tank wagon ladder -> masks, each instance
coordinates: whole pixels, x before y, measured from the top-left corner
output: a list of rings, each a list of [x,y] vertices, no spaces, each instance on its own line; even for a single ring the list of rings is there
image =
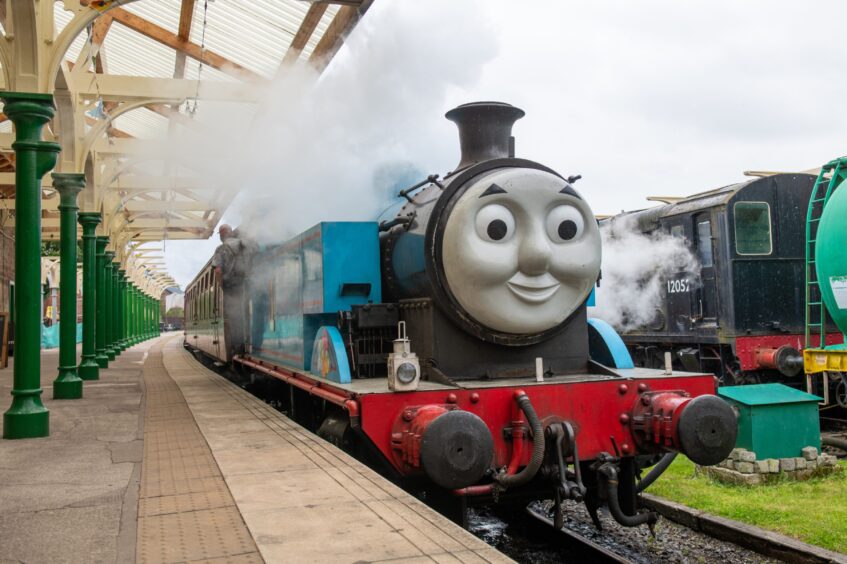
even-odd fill
[[[807,211],[805,255],[805,273],[806,277],[805,290],[805,334],[804,351],[807,391],[812,392],[812,374],[820,371],[812,368],[813,355],[817,355],[819,364],[821,354],[825,355],[828,312],[824,303],[817,274],[815,257],[819,224],[825,208],[834,191],[847,179],[847,156],[832,160],[823,166],[815,182]],[[824,405],[829,404],[829,383],[827,373],[823,372]],[[839,353],[837,361],[841,360]]]

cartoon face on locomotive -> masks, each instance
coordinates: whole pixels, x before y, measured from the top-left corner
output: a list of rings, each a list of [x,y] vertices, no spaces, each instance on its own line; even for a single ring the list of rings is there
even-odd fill
[[[457,169],[440,179],[436,174],[409,188],[373,223],[323,223],[282,244],[269,247],[253,260],[251,297],[252,329],[246,353],[234,356],[235,365],[286,387],[280,398],[288,413],[332,442],[376,460],[399,479],[455,500],[550,498],[584,500],[592,511],[606,502],[619,522],[633,526],[656,518],[650,513],[637,514],[636,456],[681,451],[700,464],[715,464],[734,447],[736,426],[733,410],[714,395],[715,381],[711,374],[670,373],[634,368],[622,341],[607,324],[587,318],[586,303],[600,273],[600,231],[587,201],[573,188],[573,181],[540,164],[514,157],[511,128],[524,112],[506,103],[482,102],[460,106],[446,114],[458,126],[462,156]]]
[[[625,332],[622,336],[638,365],[650,367],[664,366],[664,352],[671,352],[675,363],[680,369],[714,372],[725,385],[778,381],[801,384],[805,322],[805,229],[807,208],[816,176],[802,174],[772,174],[672,201],[662,206],[619,215],[606,221],[622,221],[646,235],[659,231],[682,239],[693,254],[695,269],[680,268],[662,280],[661,300],[651,323]],[[841,342],[842,335],[831,321],[827,328],[827,343]]]

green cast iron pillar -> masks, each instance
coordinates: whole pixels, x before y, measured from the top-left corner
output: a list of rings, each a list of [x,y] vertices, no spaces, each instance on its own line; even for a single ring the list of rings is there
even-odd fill
[[[127,282],[127,326],[128,342],[130,346],[135,345],[137,341],[134,327],[136,314],[134,307],[134,285],[129,279]]]
[[[99,368],[108,368],[107,343],[106,325],[107,305],[106,301],[107,297],[105,270],[106,266],[105,250],[108,243],[108,237],[104,236],[97,236],[95,240],[96,250],[96,325],[95,330],[96,352],[96,358]]]
[[[137,286],[133,283],[132,290],[132,299],[134,316],[133,325],[134,343],[139,343],[143,340],[141,330],[141,321],[142,317],[141,306],[139,298],[139,292]]]
[[[119,268],[118,273],[119,301],[118,331],[119,337],[119,346],[121,351],[124,351],[129,346],[126,329],[126,322],[127,310],[126,306],[127,292],[125,270]]]
[[[43,127],[54,115],[53,98],[48,94],[38,94],[3,92],[0,96],[4,103],[4,113],[15,125],[16,139],[12,146],[16,156],[15,185],[15,211],[16,215],[15,234],[15,354],[13,371],[12,404],[3,417],[3,437],[7,439],[49,436],[49,412],[42,403],[40,382],[41,302],[40,266],[41,244],[41,178],[55,166],[60,148],[58,144],[40,140]]]
[[[114,337],[114,293],[113,266],[112,259],[116,253],[107,250],[104,254],[104,266],[105,306],[104,317],[106,342],[105,353],[109,361],[115,360]]]
[[[53,185],[60,195],[60,203],[58,207],[60,214],[60,290],[59,359],[58,375],[53,384],[53,399],[81,399],[83,394],[83,382],[77,371],[76,341],[77,299],[77,196],[86,184],[84,174],[76,173],[52,173]]]
[[[139,343],[143,341],[143,315],[141,295],[137,286],[134,286],[133,291],[133,295],[135,311],[135,340]]]
[[[140,305],[137,286],[133,285],[132,291],[133,309],[134,315],[133,322],[134,342],[137,343],[143,341],[140,330],[141,324],[141,316]]]
[[[133,283],[128,277],[126,280],[126,309],[127,313],[126,320],[126,327],[127,343],[129,347],[135,344],[135,338],[133,328],[133,314],[134,316],[132,299]]]
[[[148,305],[147,300],[147,296],[139,289],[139,297],[143,315],[142,314],[141,336],[143,340],[147,340],[149,337]]]
[[[112,263],[112,281],[114,290],[112,299],[114,315],[112,316],[113,330],[113,347],[116,357],[119,356],[122,351],[120,340],[120,297],[119,272],[120,264],[117,260]]]
[[[127,348],[132,345],[132,337],[130,327],[130,318],[131,314],[130,303],[130,294],[131,282],[126,276],[125,271],[122,274],[123,298],[123,325],[122,325],[124,340],[124,347]]]
[[[109,238],[100,234],[95,240],[95,244],[97,249],[97,288],[95,292],[97,299],[97,323],[95,323],[94,336],[97,347],[97,365],[101,368],[109,368],[109,358],[106,351],[106,247],[109,243]]]
[[[96,280],[97,276],[95,227],[100,223],[100,214],[96,212],[81,212],[79,216],[79,222],[82,226],[83,232],[82,238],[83,262],[83,331],[82,356],[78,371],[79,377],[83,380],[99,380],[99,367],[96,355],[96,323],[97,303]]]
[[[152,325],[152,315],[151,300],[150,295],[144,294],[145,312],[145,318],[146,322],[145,331],[145,335],[147,339],[153,338]]]

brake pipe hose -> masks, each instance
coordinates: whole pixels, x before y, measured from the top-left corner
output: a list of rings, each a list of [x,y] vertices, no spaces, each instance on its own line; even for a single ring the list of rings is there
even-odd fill
[[[657,464],[649,471],[645,477],[638,482],[636,488],[638,493],[642,492],[659,478],[675,459],[678,453],[676,452],[665,454]]]
[[[494,480],[503,488],[517,487],[526,484],[536,475],[542,464],[544,458],[545,446],[543,427],[527,395],[523,390],[518,390],[515,395],[516,402],[526,418],[532,431],[533,448],[530,463],[519,472],[514,475],[504,471],[494,476]]]

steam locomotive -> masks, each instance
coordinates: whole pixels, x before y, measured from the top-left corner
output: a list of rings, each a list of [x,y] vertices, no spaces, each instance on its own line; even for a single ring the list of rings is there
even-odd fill
[[[651,322],[624,332],[622,336],[638,366],[662,367],[665,353],[670,352],[677,366],[685,370],[714,372],[724,386],[777,381],[802,386],[806,293],[806,215],[816,176],[800,174],[766,174],[743,182],[682,198],[673,198],[664,205],[619,215],[603,221],[626,221],[640,232],[648,235],[660,231],[682,239],[695,256],[698,271],[679,269],[668,276]],[[843,335],[830,319],[824,328],[827,346],[843,342]],[[830,385],[835,388],[843,383],[839,373],[831,373]]]
[[[208,264],[186,291],[186,346],[274,384],[283,409],[294,419],[335,444],[370,460],[396,479],[464,513],[466,504],[496,500],[567,499],[584,501],[593,516],[600,505],[607,505],[615,519],[628,527],[656,521],[654,513],[638,511],[638,477],[643,457],[680,451],[699,464],[714,464],[726,457],[735,444],[736,422],[732,409],[715,395],[714,375],[635,368],[619,336],[605,323],[587,318],[586,304],[600,275],[601,235],[588,203],[572,186],[578,177],[566,178],[539,163],[514,157],[513,125],[525,112],[505,103],[484,102],[461,105],[445,115],[459,127],[461,163],[442,178],[435,174],[402,191],[376,222],[324,222],[284,243],[259,249],[247,280],[248,342],[225,344],[222,295]],[[562,503],[556,503],[558,521],[562,520]]]

